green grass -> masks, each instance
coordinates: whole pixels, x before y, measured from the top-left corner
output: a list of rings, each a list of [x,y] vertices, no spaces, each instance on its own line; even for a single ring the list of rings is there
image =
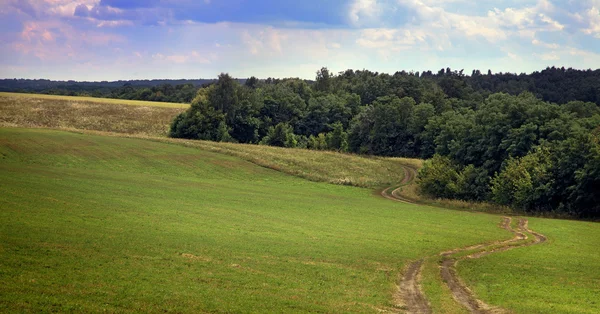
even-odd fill
[[[170,139],[150,138],[153,140],[168,143],[173,143],[238,157],[258,165],[317,182],[325,182],[340,185],[347,185],[360,187],[377,188],[386,187],[401,181],[405,175],[403,165],[417,163],[421,160],[404,158],[389,158],[370,156],[364,156],[327,151],[319,151],[304,149],[295,149],[249,144],[238,144],[204,141]]]
[[[23,127],[37,127],[89,132],[103,135],[139,137],[160,141],[195,147],[205,150],[236,156],[259,165],[314,181],[373,188],[387,186],[401,181],[404,175],[402,165],[406,164],[419,166],[421,161],[416,159],[394,158],[367,158],[355,155],[299,149],[287,149],[264,146],[166,139],[170,123],[176,115],[184,110],[180,108],[170,108],[122,105],[102,103],[70,101],[68,97],[58,97],[36,98],[43,95],[0,93],[0,126]]]
[[[408,261],[449,249],[507,237],[497,226],[500,217],[391,202],[375,195],[368,189],[307,181],[230,156],[192,147],[139,139],[99,136],[47,130],[10,128],[0,130],[0,280],[0,312],[78,311],[88,312],[372,312],[391,307],[398,274]]]
[[[181,108],[188,109],[189,104],[148,101],[130,100],[106,98],[75,96],[52,95],[40,94],[16,93],[0,92],[0,97],[31,99],[35,99],[57,101],[82,102],[87,102],[105,104],[130,105],[139,106],[173,108]]]
[[[488,303],[501,306],[517,313],[600,313],[600,255],[598,251],[600,243],[600,227],[599,223],[529,218],[531,229],[547,236],[549,240],[545,243],[486,256],[480,259],[463,261],[458,264],[458,272],[480,297]]]

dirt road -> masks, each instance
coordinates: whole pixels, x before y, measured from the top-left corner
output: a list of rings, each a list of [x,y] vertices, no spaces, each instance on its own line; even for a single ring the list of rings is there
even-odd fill
[[[479,258],[491,254],[545,242],[547,237],[528,228],[528,220],[523,218],[519,219],[517,230],[512,228],[512,217],[503,217],[499,227],[514,233],[513,238],[506,240],[474,245],[462,248],[458,248],[440,253],[441,259],[440,272],[443,279],[451,291],[455,300],[461,304],[472,313],[480,314],[489,313],[505,313],[503,309],[489,305],[478,299],[459,277],[456,270],[457,263],[462,260]],[[395,297],[408,313],[432,313],[429,303],[420,286],[420,279],[424,258],[410,263],[406,269],[399,283],[399,288]],[[395,192],[402,187],[413,182],[417,173],[416,169],[405,167],[405,177],[399,185],[382,190],[381,195],[388,199],[413,204],[415,203],[400,196]],[[534,239],[530,241],[528,234],[532,235]],[[465,256],[464,252],[473,252]]]

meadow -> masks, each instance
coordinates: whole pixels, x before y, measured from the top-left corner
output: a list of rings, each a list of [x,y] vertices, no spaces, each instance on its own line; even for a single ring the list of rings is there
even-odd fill
[[[407,261],[446,249],[506,237],[506,233],[496,227],[498,217],[392,202],[375,195],[368,189],[312,182],[253,164],[238,158],[183,146],[140,139],[110,137],[40,129],[5,128],[0,130],[0,193],[4,196],[0,201],[1,237],[0,272],[0,308],[1,312],[54,311],[115,312],[157,311],[189,312],[374,312],[378,309],[394,309],[393,296],[399,274]]]
[[[458,271],[475,293],[491,304],[497,304],[515,313],[600,313],[600,259],[597,249],[600,244],[600,229],[598,223],[534,218],[529,218],[530,224],[534,225],[537,231],[547,236],[549,240],[547,244],[516,249],[498,254],[493,254],[477,260],[468,260],[458,264]]]
[[[179,108],[187,109],[189,106],[188,104],[178,103],[158,102],[148,101],[130,100],[124,99],[102,98],[95,97],[73,96],[56,95],[38,94],[20,93],[0,92],[0,97],[10,98],[24,100],[29,100],[34,99],[50,101],[60,101],[77,102],[94,103],[116,105],[128,105],[150,107]]]
[[[0,126],[18,126],[102,131],[154,136],[167,136],[171,121],[177,115],[190,105],[123,100],[82,97],[8,93],[0,93]]]
[[[76,125],[53,125],[54,121],[74,121],[84,113],[72,109],[73,102],[0,97],[0,172],[0,312],[312,312],[402,312],[407,309],[397,297],[398,282],[408,263],[425,257],[420,283],[434,313],[468,313],[453,298],[439,273],[440,252],[479,243],[508,239],[512,235],[499,227],[501,216],[389,201],[373,190],[400,182],[404,177],[404,164],[418,169],[420,160],[363,157],[355,155],[260,146],[167,139],[158,131],[168,117],[166,112],[155,122],[131,119],[139,106],[103,104],[107,113],[118,107],[123,112],[111,115],[98,111],[96,116],[105,121],[105,128],[86,121]],[[600,313],[600,255],[596,253],[600,238],[598,223],[529,217],[529,227],[547,236],[547,242],[458,262],[458,274],[482,301],[517,313]],[[31,115],[38,107],[51,108],[55,115],[44,122],[43,115]]]

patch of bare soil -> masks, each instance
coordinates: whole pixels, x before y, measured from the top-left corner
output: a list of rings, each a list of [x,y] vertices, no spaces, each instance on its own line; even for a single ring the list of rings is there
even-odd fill
[[[419,284],[422,265],[424,260],[422,259],[411,263],[410,263],[404,274],[400,283],[398,292],[396,298],[401,300],[408,313],[425,314],[432,313],[431,309],[427,300],[422,292]]]

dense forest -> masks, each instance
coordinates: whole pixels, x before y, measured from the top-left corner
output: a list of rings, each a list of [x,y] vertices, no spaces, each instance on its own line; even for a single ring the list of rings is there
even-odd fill
[[[419,73],[398,72],[392,75],[367,71],[347,71],[332,75],[327,68],[321,68],[313,81],[294,79],[276,79],[262,80],[252,77],[242,83],[223,73],[215,82],[198,89],[189,109],[175,118],[170,133],[171,137],[260,144],[387,156],[418,157],[428,159],[420,173],[422,192],[433,197],[492,202],[528,212],[563,214],[589,218],[600,218],[600,90],[600,71],[585,71],[551,68],[528,75],[500,74],[473,72],[471,76],[449,69]]]
[[[55,95],[78,96],[87,96],[92,97],[166,102],[187,103],[191,102],[199,88],[204,85],[213,83],[215,80],[200,79],[198,80],[142,80],[103,82],[52,81],[50,80],[4,79],[0,81],[0,91],[7,92],[35,93]]]

